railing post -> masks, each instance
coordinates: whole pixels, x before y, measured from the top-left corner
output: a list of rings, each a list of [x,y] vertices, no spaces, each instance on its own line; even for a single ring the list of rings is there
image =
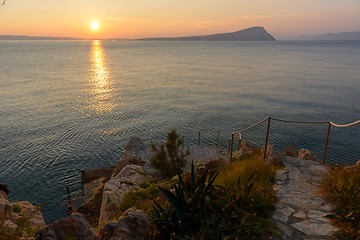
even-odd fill
[[[268,123],[266,136],[266,140],[264,150],[264,161],[266,161],[266,157],[268,144],[269,138],[269,134],[271,121],[271,117],[268,118]]]
[[[67,196],[68,202],[67,207],[67,211],[68,215],[71,215],[72,211],[73,211],[71,201],[70,195],[70,191],[68,186],[66,186]]]
[[[241,148],[241,143],[242,141],[241,132],[239,132],[238,139],[238,152]]]
[[[84,186],[85,180],[84,182],[85,176],[85,169],[81,169],[80,172],[81,170],[81,181],[82,195],[85,196]]]
[[[323,165],[324,163],[325,165],[327,152],[329,140],[331,127],[331,123],[329,121],[328,125],[328,129],[327,134],[326,141],[324,149],[323,158]]]
[[[233,140],[234,136],[232,132],[231,136],[230,149],[230,163],[232,160],[233,146]]]
[[[230,160],[230,145],[231,139],[229,138],[227,142],[228,148],[227,154],[228,154]]]

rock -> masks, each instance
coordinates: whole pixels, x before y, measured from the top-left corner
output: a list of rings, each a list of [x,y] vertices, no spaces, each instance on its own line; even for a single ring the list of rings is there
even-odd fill
[[[255,153],[259,153],[261,152],[261,148],[260,147],[256,147],[250,144],[243,140],[241,142],[240,149],[234,153],[233,157],[237,159],[243,159],[250,156]]]
[[[85,217],[83,215],[76,213],[72,213],[68,218],[57,221],[47,226],[38,232],[35,240],[54,240],[67,239],[88,240],[97,240],[97,237],[94,232],[91,228],[86,221]]]
[[[300,219],[306,219],[306,215],[305,212],[301,211],[296,212],[298,213],[293,214],[294,217]]]
[[[209,172],[213,172],[218,170],[224,167],[226,162],[224,159],[220,158],[216,159],[212,159],[207,162],[198,162],[195,167],[196,167],[196,174],[200,176],[205,170],[208,170]]]
[[[5,192],[1,190],[0,193],[0,239],[29,239],[29,230],[35,231],[45,226],[45,223],[39,207],[35,206],[29,202],[25,201],[10,203],[7,196]]]
[[[10,189],[7,185],[0,183],[0,192],[3,191],[7,196],[9,193]]]
[[[323,236],[330,236],[334,234],[338,229],[330,224],[331,223],[323,223],[323,222],[311,219],[306,219],[306,220],[292,224],[291,225],[292,227],[301,232],[304,233],[309,236],[311,235],[316,236],[320,236],[324,238],[326,238]]]
[[[15,205],[21,210],[18,212],[14,212],[13,214],[15,223],[16,222],[22,219],[26,219],[26,227],[33,228],[41,228],[45,226],[45,222],[39,207],[34,205],[31,203],[27,201],[21,201],[13,203],[13,210]]]
[[[143,141],[138,137],[132,137],[129,141],[125,147],[125,154],[124,152],[125,157],[137,157],[144,158],[149,157],[148,155],[149,151],[147,150],[145,145]]]
[[[144,182],[153,180],[149,175],[147,175],[142,167],[137,165],[127,165],[115,177],[106,182],[104,187],[99,219],[99,224],[102,225],[102,224],[116,219],[119,209],[121,203],[125,194],[132,190],[138,189]]]
[[[316,155],[309,150],[304,148],[303,148],[299,151],[298,156],[299,158],[305,160],[316,160],[318,159]]]
[[[142,165],[142,163],[143,163],[141,159],[137,157],[123,157],[118,161],[113,173],[112,177],[111,178],[115,177],[125,166],[130,165]]]
[[[296,147],[290,146],[288,147],[283,150],[283,154],[286,156],[295,157],[299,156],[298,155],[299,150]]]
[[[8,221],[13,221],[13,210],[12,206],[8,200],[7,196],[4,191],[3,193],[5,194],[0,194],[0,220],[4,220],[5,221],[10,220]],[[3,196],[4,195],[6,196]]]
[[[111,222],[105,225],[100,231],[99,236],[99,240],[123,240],[144,239],[150,239],[154,231],[154,227],[151,223],[149,216],[144,212],[136,209],[134,207],[127,210],[121,218],[116,222]]]

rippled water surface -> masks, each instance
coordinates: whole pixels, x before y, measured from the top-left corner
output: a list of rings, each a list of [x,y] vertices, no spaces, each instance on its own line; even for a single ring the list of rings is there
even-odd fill
[[[118,160],[128,139],[132,136],[140,136],[147,144],[160,141],[169,129],[175,128],[184,136],[188,145],[196,144],[199,130],[203,145],[215,145],[218,130],[220,143],[224,147],[231,132],[248,126],[269,116],[290,119],[316,121],[321,120],[347,123],[360,119],[360,42],[149,42],[145,41],[121,42],[99,42],[15,41],[11,42],[0,42],[0,181],[11,186],[11,200],[29,200],[37,204],[45,204],[43,211],[48,223],[66,215],[66,185],[74,192],[80,189],[80,169],[91,169],[112,165]],[[325,144],[327,125],[296,125],[272,122],[269,142],[279,147],[291,145],[308,148],[321,155]],[[331,130],[328,160],[346,163],[351,163],[360,158],[360,126]],[[259,144],[264,144],[266,123],[242,135],[244,139]]]

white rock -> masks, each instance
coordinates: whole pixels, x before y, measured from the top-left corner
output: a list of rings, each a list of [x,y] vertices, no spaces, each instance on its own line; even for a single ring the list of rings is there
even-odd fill
[[[302,148],[299,152],[298,156],[300,159],[309,160],[316,160],[317,158],[317,156],[309,150],[304,148]]]
[[[328,223],[324,223],[316,220],[310,219],[306,219],[306,220],[292,224],[291,225],[291,226],[307,235],[324,236],[330,236],[335,233],[338,229],[332,225]]]
[[[146,174],[141,166],[135,165],[127,165],[115,177],[106,182],[104,186],[102,202],[100,211],[99,222],[100,225],[116,219],[119,207],[126,193],[139,188],[141,184],[147,181],[151,181],[153,179]]]
[[[301,211],[297,211],[299,212],[293,214],[294,217],[300,219],[305,219],[306,217],[306,216],[305,212]]]

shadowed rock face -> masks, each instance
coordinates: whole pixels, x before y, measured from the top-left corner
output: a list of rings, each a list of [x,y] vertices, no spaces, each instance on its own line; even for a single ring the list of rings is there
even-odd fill
[[[50,240],[67,239],[90,240],[96,240],[97,238],[94,232],[89,225],[88,225],[84,216],[78,213],[74,213],[66,219],[59,220],[47,226],[43,229],[39,231],[35,239],[36,240]]]
[[[154,227],[151,223],[149,216],[144,212],[136,209],[134,207],[127,210],[121,218],[116,222],[111,222],[105,225],[100,231],[99,236],[99,240],[116,239],[128,240],[139,239],[149,239],[150,235],[154,232]]]

